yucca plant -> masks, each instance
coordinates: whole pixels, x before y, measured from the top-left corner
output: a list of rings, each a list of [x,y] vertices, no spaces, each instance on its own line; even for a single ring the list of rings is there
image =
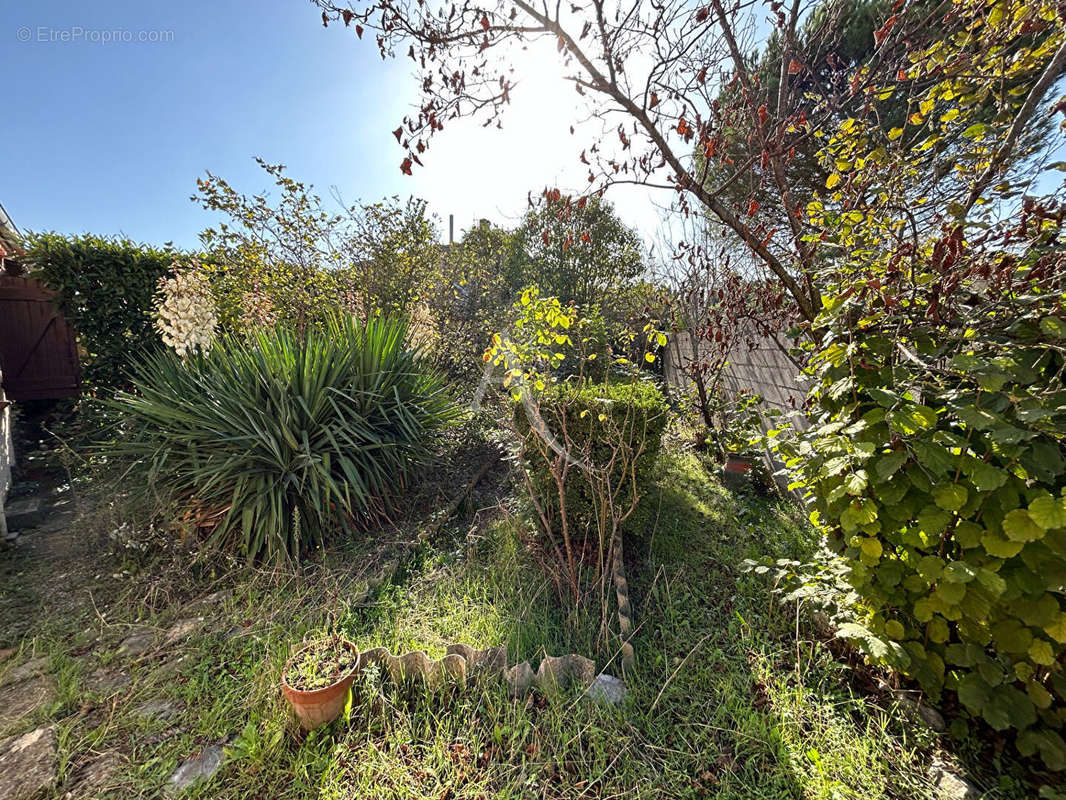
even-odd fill
[[[251,559],[295,560],[336,532],[354,533],[396,501],[414,470],[428,461],[435,436],[458,414],[441,375],[425,369],[418,353],[407,346],[406,321],[382,316],[361,324],[345,316],[300,334],[285,328],[267,329],[247,337],[223,336],[210,351],[181,358],[170,352],[151,355],[134,367],[131,392],[120,394],[113,403],[129,422],[113,446],[120,454],[144,460],[154,490],[183,503],[208,543],[239,552]]]

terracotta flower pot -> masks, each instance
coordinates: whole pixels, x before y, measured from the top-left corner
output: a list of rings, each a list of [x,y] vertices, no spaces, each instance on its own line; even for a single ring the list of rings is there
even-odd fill
[[[726,472],[743,474],[751,471],[753,464],[753,459],[747,456],[730,453],[728,455],[723,469]]]
[[[732,490],[738,490],[748,484],[753,465],[753,461],[750,457],[737,454],[729,453],[723,468],[723,485]]]
[[[343,645],[352,652],[355,658],[355,664],[345,675],[329,686],[311,691],[304,691],[293,688],[288,681],[292,665],[303,650],[298,651],[289,659],[282,673],[282,690],[293,709],[304,731],[310,731],[337,718],[344,709],[350,688],[359,668],[359,652],[351,642],[344,641]]]

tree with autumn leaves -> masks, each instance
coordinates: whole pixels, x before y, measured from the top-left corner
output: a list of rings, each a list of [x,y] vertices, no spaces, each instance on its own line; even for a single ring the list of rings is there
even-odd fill
[[[916,680],[933,699],[950,690],[969,714],[997,730],[1013,730],[1019,750],[1055,770],[1066,769],[1066,604],[1060,591],[1066,568],[1066,251],[1062,161],[1055,161],[1066,100],[1048,98],[1066,70],[1066,13],[1050,0],[955,0],[864,4],[871,35],[844,53],[831,34],[840,4],[660,2],[538,4],[520,0],[457,5],[401,0],[345,7],[319,0],[325,25],[335,20],[373,32],[382,57],[406,52],[422,75],[422,103],[396,130],[407,172],[420,164],[435,135],[461,116],[498,123],[521,81],[510,71],[507,53],[537,37],[553,40],[571,86],[587,101],[593,126],[575,125],[575,158],[588,168],[588,185],[562,201],[576,203],[622,182],[671,191],[675,213],[709,223],[742,245],[760,273],[737,284],[760,287],[767,312],[798,321],[810,375],[812,428],[781,448],[839,560],[838,569],[857,599],[839,612],[840,631],[869,655]],[[719,257],[717,230],[714,251],[697,239],[682,251],[693,265]],[[800,575],[795,597],[811,598],[818,575]]]
[[[405,154],[401,168],[407,173],[422,163],[434,137],[459,117],[474,117],[485,124],[502,123],[513,93],[521,93],[521,76],[512,72],[509,57],[534,39],[552,40],[567,71],[567,83],[587,101],[592,125],[575,124],[575,158],[588,167],[588,185],[573,197],[599,193],[618,183],[636,183],[668,190],[679,214],[705,214],[744,244],[776,283],[798,318],[812,321],[822,305],[816,275],[824,257],[804,210],[807,197],[794,183],[797,158],[818,149],[845,109],[855,118],[873,123],[879,96],[891,90],[898,107],[926,91],[929,77],[914,71],[911,56],[934,41],[947,41],[973,17],[990,14],[1003,3],[908,3],[902,0],[884,8],[873,34],[873,45],[859,63],[811,48],[819,12],[833,5],[771,2],[764,4],[641,0],[615,5],[604,2],[540,4],[519,0],[458,4],[396,0],[350,5],[318,0],[323,24],[340,21],[361,37],[371,33],[382,57],[408,56],[419,74],[422,97],[417,113],[406,116],[394,133]],[[1048,85],[1031,81],[1034,97],[1018,96],[1019,128],[1028,129]],[[774,57],[759,64],[750,55],[760,39],[773,42]],[[758,213],[762,194],[771,193],[780,215],[769,219]],[[1053,65],[1051,55],[1013,78],[1019,83]],[[1025,36],[1037,39],[1051,35],[1048,23],[1035,22]],[[1005,66],[993,66],[984,77],[989,85],[1002,84]],[[958,52],[960,69],[976,54],[973,42]],[[766,64],[776,67],[772,92],[767,92]],[[739,198],[729,189],[742,181],[749,189]],[[1050,74],[1062,74],[1060,60]],[[953,180],[950,171],[937,179]]]

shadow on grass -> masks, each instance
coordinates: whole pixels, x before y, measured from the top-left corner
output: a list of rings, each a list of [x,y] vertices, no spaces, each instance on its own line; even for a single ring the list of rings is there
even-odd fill
[[[115,797],[156,797],[179,761],[210,743],[228,741],[228,762],[214,778],[193,788],[187,797],[214,798],[599,798],[932,798],[925,770],[936,740],[855,688],[849,672],[788,609],[779,608],[761,579],[738,573],[735,565],[754,555],[805,559],[817,544],[791,507],[726,494],[689,455],[665,460],[653,533],[626,546],[636,613],[636,669],[626,678],[630,694],[620,707],[596,705],[574,695],[509,697],[495,685],[433,694],[366,681],[358,687],[349,718],[306,737],[297,736],[278,689],[281,668],[292,646],[310,632],[331,628],[345,633],[362,649],[383,645],[396,652],[420,648],[437,657],[451,641],[479,647],[507,645],[510,662],[572,651],[598,656],[589,627],[561,610],[548,581],[507,519],[480,525],[458,519],[439,546],[422,548],[397,581],[367,592],[366,580],[386,550],[341,548],[297,574],[246,570],[161,596],[182,599],[141,610],[128,600],[110,612],[108,626],[137,618],[161,631],[190,610],[186,597],[221,582],[224,596],[206,611],[203,627],[180,646],[130,665],[132,686],[109,700],[58,711],[64,762],[75,777],[90,753],[122,752],[125,765],[113,782]],[[167,720],[141,718],[136,706],[162,698],[181,710]],[[118,664],[109,639],[89,657]],[[58,636],[48,646],[68,653],[74,640]]]

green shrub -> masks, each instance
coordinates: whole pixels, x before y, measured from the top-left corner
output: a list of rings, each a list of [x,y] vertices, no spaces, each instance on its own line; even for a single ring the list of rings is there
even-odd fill
[[[569,381],[550,384],[540,393],[536,404],[546,427],[562,445],[567,440],[574,456],[588,461],[594,467],[605,468],[611,463],[616,443],[622,452],[614,461],[610,477],[610,491],[617,493],[616,506],[627,506],[634,490],[640,495],[655,482],[653,472],[668,417],[665,399],[656,385],[650,381],[635,379],[628,382],[614,381],[605,383]],[[569,471],[565,483],[566,513],[570,521],[586,531],[595,530],[596,492],[583,472],[576,468]],[[550,463],[557,455],[551,450],[547,458],[539,448],[526,447],[526,461],[537,496],[555,522],[560,518],[559,498]],[[642,535],[648,520],[646,510],[639,502],[636,510],[625,523],[625,530]],[[520,433],[528,438],[532,434],[527,412],[521,403],[516,406],[515,419]]]
[[[33,274],[56,292],[59,307],[76,332],[82,353],[84,375],[89,386],[106,391],[126,386],[126,372],[135,357],[160,348],[160,338],[152,319],[153,301],[160,278],[170,274],[172,263],[177,255],[174,251],[138,245],[128,239],[87,235],[67,236],[55,233],[41,233],[28,236],[26,261]]]
[[[1051,292],[1040,271],[1023,268],[1013,273],[1014,285],[993,303],[958,290],[952,306],[942,303],[937,317],[920,306],[889,311],[843,290],[826,305],[824,338],[813,358],[819,419],[801,439],[790,463],[809,489],[814,520],[824,527],[846,567],[845,578],[861,599],[855,619],[840,630],[874,658],[916,679],[933,699],[952,689],[965,709],[998,730],[1015,729],[1024,755],[1039,754],[1052,769],[1066,769],[1066,746],[1061,735],[1066,719],[1066,505],[1066,326],[1061,285]],[[919,280],[946,281],[953,273],[946,272]],[[1034,250],[1034,263],[1040,264],[1046,251]],[[974,281],[974,292],[990,290]]]
[[[322,328],[312,327],[300,336],[286,328],[266,329],[245,337],[223,336],[206,355],[196,354],[183,360],[168,351],[151,355],[135,368],[132,394],[121,393],[113,404],[131,420],[131,431],[115,445],[119,453],[145,459],[149,468],[148,480],[157,490],[188,505],[191,517],[209,531],[208,542],[256,558],[297,558],[338,530],[351,534],[358,526],[397,501],[414,469],[429,459],[434,436],[457,412],[440,376],[423,369],[419,355],[405,346],[406,324],[400,319],[376,318],[363,325],[341,316]]]

